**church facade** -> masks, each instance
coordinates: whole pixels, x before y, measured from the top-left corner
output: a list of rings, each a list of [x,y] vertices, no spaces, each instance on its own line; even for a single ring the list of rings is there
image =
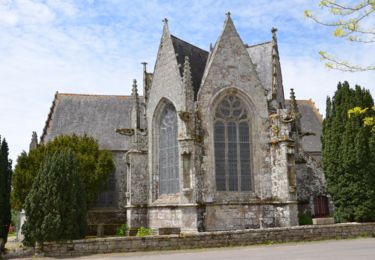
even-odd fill
[[[88,216],[90,224],[99,227],[106,233],[117,225],[125,223],[131,228],[148,227],[155,230],[176,229],[186,232],[190,232],[291,226],[298,225],[298,214],[310,213],[314,216],[328,214],[329,206],[326,198],[324,175],[320,165],[320,139],[322,119],[311,100],[296,100],[292,89],[290,100],[285,100],[276,34],[276,29],[272,29],[272,40],[261,44],[247,46],[241,39],[228,13],[223,30],[216,44],[205,51],[170,34],[166,18],[154,70],[151,74],[144,63],[143,96],[139,96],[137,83],[134,79],[131,96],[105,96],[56,93],[40,142],[46,142],[61,134],[86,134],[97,138],[101,149],[111,150],[116,166],[116,171],[108,182],[107,191],[103,192]]]

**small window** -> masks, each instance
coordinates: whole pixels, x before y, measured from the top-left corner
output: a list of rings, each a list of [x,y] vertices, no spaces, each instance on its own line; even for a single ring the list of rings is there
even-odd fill
[[[248,113],[242,101],[236,96],[231,95],[224,98],[217,107],[215,112],[214,131],[214,141],[216,177],[216,187],[218,191],[251,191],[251,167],[250,162],[251,154],[250,131]]]

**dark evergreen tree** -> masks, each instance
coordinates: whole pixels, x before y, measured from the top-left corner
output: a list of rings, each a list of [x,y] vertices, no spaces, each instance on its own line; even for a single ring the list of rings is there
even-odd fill
[[[7,241],[8,233],[11,220],[10,196],[11,188],[11,182],[12,172],[11,161],[8,157],[9,153],[8,145],[5,139],[1,139],[0,135],[0,252],[4,251],[5,244]]]
[[[364,126],[363,121],[363,115],[349,116],[348,111],[354,107],[371,108],[373,105],[373,100],[368,90],[363,89],[357,85],[354,90],[350,88],[348,82],[338,84],[337,90],[332,100],[327,98],[327,106],[326,117],[323,123],[323,134],[322,138],[323,150],[323,162],[327,183],[328,189],[334,201],[335,209],[335,216],[338,221],[371,221],[375,220],[375,190],[374,151],[374,134],[369,127]]]
[[[48,143],[39,145],[28,153],[24,152],[18,157],[13,177],[13,184],[12,196],[14,208],[20,210],[22,209],[26,197],[30,191],[35,178],[42,162],[46,156],[55,152],[68,149],[72,150],[75,154],[78,161],[78,169],[82,182],[85,184],[83,188],[86,195],[86,205],[88,206],[95,201],[99,194],[103,189],[108,178],[114,171],[115,167],[112,158],[112,154],[108,151],[99,150],[98,142],[93,138],[87,136],[67,135],[63,135],[57,137]]]
[[[27,220],[23,227],[22,231],[25,236],[25,243],[33,245],[35,242],[56,241],[76,239],[84,237],[86,224],[86,202],[84,190],[82,184],[77,161],[76,156],[71,150],[62,150],[46,156],[42,163],[34,182],[32,188],[25,201],[25,211]]]

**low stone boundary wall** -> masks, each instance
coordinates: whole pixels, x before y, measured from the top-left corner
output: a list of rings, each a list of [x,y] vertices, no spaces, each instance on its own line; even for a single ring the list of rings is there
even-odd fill
[[[156,250],[171,250],[182,249],[205,248],[233,246],[241,246],[275,242],[277,243],[284,242],[311,241],[329,239],[342,239],[363,236],[375,236],[375,223],[366,223],[362,224],[356,223],[350,223],[346,224],[339,224],[320,226],[301,226],[285,228],[273,228],[232,231],[206,232],[191,234],[139,237],[118,237],[102,238],[78,240],[60,243],[44,243],[44,256],[57,256],[62,257],[87,255],[91,254],[121,252],[149,251]]]

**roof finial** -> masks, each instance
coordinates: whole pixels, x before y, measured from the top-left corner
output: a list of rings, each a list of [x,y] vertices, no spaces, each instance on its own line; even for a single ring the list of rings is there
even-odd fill
[[[133,105],[132,112],[131,116],[132,126],[134,129],[139,129],[140,123],[140,114],[139,99],[136,79],[133,79],[132,92]]]
[[[278,31],[277,28],[273,27],[272,27],[271,31],[272,33],[272,37],[275,42],[276,40],[276,32]]]
[[[291,108],[293,112],[298,112],[298,108],[296,99],[294,89],[292,88],[291,87],[290,92]]]
[[[146,72],[147,72],[147,62],[143,62],[141,63],[143,66],[143,71]]]
[[[137,83],[136,79],[133,79],[132,92],[132,96],[133,96],[137,97],[138,95]]]
[[[165,18],[161,21],[165,24],[168,24],[168,20],[169,19]]]
[[[230,18],[231,14],[229,10],[226,14],[227,17]]]
[[[183,79],[185,83],[190,85],[192,84],[191,82],[192,78],[191,73],[190,61],[188,56],[185,56],[185,58],[183,70]]]
[[[188,56],[185,56],[184,59],[183,71],[183,75],[182,79],[184,88],[185,96],[185,111],[190,112],[192,112],[194,107],[194,90],[191,71],[190,60]]]
[[[291,100],[295,100],[295,95],[294,88],[291,88],[290,91],[290,98]]]

